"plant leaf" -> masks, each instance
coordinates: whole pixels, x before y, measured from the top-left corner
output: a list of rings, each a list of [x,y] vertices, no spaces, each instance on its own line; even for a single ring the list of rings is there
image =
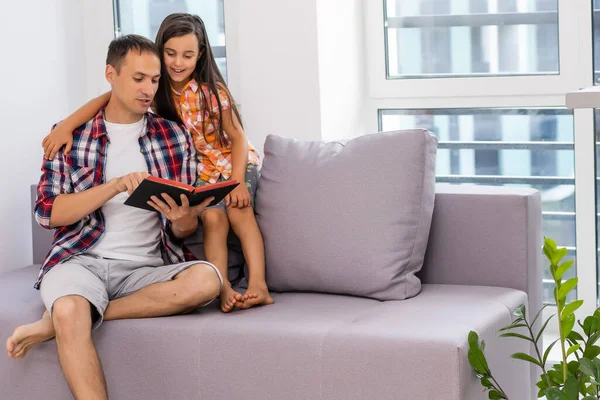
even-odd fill
[[[565,272],[566,272],[573,266],[574,262],[573,260],[569,260],[558,266],[558,267],[555,272],[554,277],[555,280],[562,280],[562,278]]]
[[[592,345],[596,343],[600,337],[600,332],[597,332],[593,334],[588,338],[587,344],[588,342],[588,346]]]
[[[554,346],[560,339],[557,339],[551,343],[548,347],[544,353],[543,358],[543,364],[545,365],[549,356],[550,352]]]
[[[580,344],[576,344],[576,345],[570,347],[567,352],[566,356],[568,357],[569,356],[576,351],[580,349]]]
[[[576,377],[578,376],[579,366],[579,362],[575,360],[568,362],[567,367],[568,371],[572,376]]]
[[[546,257],[549,262],[551,262],[552,258],[552,254],[551,250],[546,247],[544,247],[543,250]]]
[[[593,377],[595,376],[595,368],[591,360],[587,358],[582,358],[581,357],[580,362],[579,370],[586,375]]]
[[[537,322],[538,318],[542,315],[543,310],[547,308],[550,305],[548,304],[544,304],[538,312],[535,317],[531,324],[532,327],[534,327],[536,322]]]
[[[561,385],[563,382],[563,375],[562,371],[560,372],[559,372],[555,370],[551,370],[547,372],[548,376],[552,382],[556,385]]]
[[[548,388],[549,387],[544,375],[543,373],[540,377],[540,379],[536,384],[536,386],[540,389],[544,390]]]
[[[561,311],[564,307],[566,302],[566,298],[562,298],[564,299],[560,299],[558,303],[560,307]]]
[[[514,310],[513,315],[520,319],[525,320],[526,310],[525,304],[521,304]]]
[[[559,389],[555,387],[551,387],[553,388],[548,388],[545,393],[547,400],[569,400],[569,399],[566,394],[565,394]]]
[[[563,275],[573,266],[574,261],[572,260],[568,260],[561,264],[557,267],[555,272],[554,273],[554,279],[558,281],[562,280]]]
[[[571,314],[573,314],[575,310],[577,310],[583,304],[583,300],[576,300],[566,305],[562,312],[562,319],[564,319]]]
[[[502,400],[506,398],[499,392],[495,390],[490,390],[490,391],[488,395],[489,399],[494,400]]]
[[[479,338],[478,334],[474,331],[470,331],[469,335],[468,336],[468,342],[471,348],[472,347],[479,347]]]
[[[549,238],[544,238],[544,249],[545,253],[553,254],[557,247],[556,242],[553,240]]]
[[[513,321],[513,324],[510,325],[500,329],[498,332],[501,332],[510,330],[522,327],[527,327],[527,325],[523,323],[516,323],[516,325]]]
[[[492,388],[493,386],[490,380],[486,377],[482,377],[480,381],[481,381],[482,386],[483,386],[488,389]]]
[[[568,254],[568,251],[565,247],[561,248],[556,249],[556,250],[553,255],[552,264],[556,266],[559,265],[560,261]]]
[[[534,358],[527,354],[523,353],[516,353],[511,355],[511,358],[530,362],[536,365],[541,367],[540,362]]]
[[[536,344],[542,336],[543,333],[551,319],[556,315],[554,314],[547,318],[547,319],[540,330],[536,336],[535,341]]]
[[[500,337],[513,337],[518,338],[529,341],[533,343],[535,341],[529,337],[525,336],[526,335],[519,334],[512,332],[507,332],[502,334],[501,333]]]
[[[568,280],[561,285],[559,290],[557,296],[559,300],[565,299],[567,295],[571,290],[575,288],[578,282],[578,278],[576,277]]]
[[[578,383],[577,379],[573,376],[569,376],[566,381],[563,390],[565,395],[568,400],[578,400]]]
[[[569,334],[568,338],[574,341],[585,341],[583,337],[577,332],[575,331],[573,331]]]
[[[562,322],[562,326],[561,326],[563,334],[563,338],[569,335],[573,328],[575,323],[575,316],[574,314],[570,314],[569,316],[565,318]]]
[[[490,372],[488,366],[487,361],[485,358],[484,354],[480,349],[476,348],[471,348],[468,353],[468,359],[472,367],[478,372],[484,375],[489,375]]]
[[[600,356],[600,347],[598,346],[590,346],[586,347],[584,352],[583,357],[590,359],[595,359],[599,354]]]

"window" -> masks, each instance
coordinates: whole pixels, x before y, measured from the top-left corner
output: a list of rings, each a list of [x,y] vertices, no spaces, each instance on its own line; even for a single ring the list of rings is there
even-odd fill
[[[383,130],[425,127],[438,135],[439,146],[436,170],[438,184],[528,186],[540,189],[543,205],[543,233],[567,248],[577,267],[570,272],[580,277],[575,297],[584,300],[584,306],[577,312],[578,316],[592,314],[597,304],[600,249],[596,228],[600,215],[600,202],[596,203],[596,183],[600,177],[600,166],[596,169],[596,158],[600,156],[600,114],[589,110],[566,110],[565,94],[600,82],[600,0],[376,0],[366,4],[366,28],[369,113],[373,126]],[[553,285],[544,262],[544,302],[553,304]],[[545,310],[551,316],[552,307]]]
[[[387,78],[471,76],[557,74],[559,70],[558,53],[558,0],[522,1],[511,0],[493,1],[482,0],[460,1],[409,1],[387,0],[385,7]]]
[[[159,27],[165,17],[173,13],[180,12],[196,14],[204,21],[217,64],[225,78],[227,77],[224,14],[224,0],[114,0],[115,35],[134,33],[147,37],[154,41]]]
[[[564,279],[575,277],[576,265],[575,191],[574,167],[573,118],[572,112],[561,108],[529,109],[498,108],[494,109],[453,109],[415,110],[385,109],[379,111],[379,125],[381,131],[418,128],[425,128],[436,134],[439,140],[436,164],[437,184],[474,184],[532,187],[541,191],[543,214],[543,233],[569,249],[569,258],[575,260],[575,266]],[[544,302],[553,303],[553,280],[546,267],[543,284]]]

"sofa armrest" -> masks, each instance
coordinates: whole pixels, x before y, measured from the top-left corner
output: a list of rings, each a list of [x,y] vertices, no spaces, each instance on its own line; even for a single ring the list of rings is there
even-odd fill
[[[541,222],[541,197],[537,190],[522,188],[437,185],[436,190],[435,205],[429,241],[423,269],[420,276],[424,283],[495,286],[517,289],[526,292],[529,298],[529,310],[538,310],[542,303],[542,245]]]

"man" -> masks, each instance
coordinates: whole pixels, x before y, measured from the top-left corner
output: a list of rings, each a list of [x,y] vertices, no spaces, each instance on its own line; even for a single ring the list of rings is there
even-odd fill
[[[212,199],[192,208],[182,195],[181,206],[164,194],[162,199],[154,197],[151,204],[159,213],[146,211],[123,205],[124,201],[148,174],[191,184],[196,181],[196,154],[190,137],[183,126],[157,117],[147,112],[157,89],[161,68],[159,56],[154,43],[140,36],[129,35],[114,40],[109,46],[105,76],[113,89],[109,104],[97,116],[74,132],[73,150],[66,156],[61,150],[54,160],[44,160],[34,215],[43,228],[56,229],[53,246],[43,264],[35,287],[39,289],[47,311],[39,322],[17,328],[6,344],[10,358],[21,358],[35,345],[56,335],[60,365],[75,399],[108,399],[105,379],[90,332],[105,320],[164,316],[189,312],[210,302],[219,294],[223,281],[216,267],[206,262],[190,261],[193,257],[182,245],[181,239],[194,232],[198,225],[198,216]],[[163,258],[169,259],[170,264],[165,265]]]

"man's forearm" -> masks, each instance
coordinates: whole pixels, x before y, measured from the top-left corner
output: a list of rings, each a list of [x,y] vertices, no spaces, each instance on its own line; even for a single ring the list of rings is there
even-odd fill
[[[119,193],[116,182],[112,181],[78,193],[68,194],[61,194],[54,200],[50,220],[51,227],[54,228],[74,224],[95,211]]]

